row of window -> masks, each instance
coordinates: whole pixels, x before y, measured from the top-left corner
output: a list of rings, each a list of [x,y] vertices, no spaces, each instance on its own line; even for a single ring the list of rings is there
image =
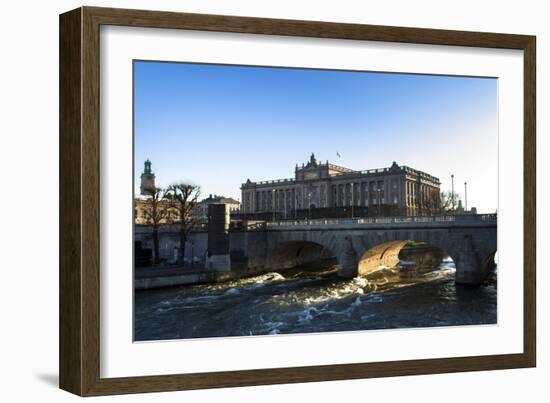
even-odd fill
[[[302,209],[302,203],[309,206],[312,201],[319,203],[321,208],[329,205],[329,200],[327,200],[326,185],[321,183],[319,195],[317,197],[317,187],[308,192],[306,188],[301,195],[301,188],[279,189],[251,192],[245,192],[243,196],[245,211],[268,211],[273,209],[277,210],[290,209]],[[399,204],[398,189],[399,183],[404,183],[399,179],[392,179],[387,181],[382,180],[337,184],[331,185],[332,205],[336,207],[350,205],[366,206],[380,203],[386,204],[385,191],[391,190],[390,200],[392,204]],[[408,206],[415,205],[419,185],[415,182],[405,181],[405,200]],[[434,197],[439,193],[438,188],[425,185],[421,185],[420,191],[423,198]]]

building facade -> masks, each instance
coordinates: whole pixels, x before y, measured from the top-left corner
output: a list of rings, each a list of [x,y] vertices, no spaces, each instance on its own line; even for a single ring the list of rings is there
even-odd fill
[[[134,199],[134,224],[148,225],[153,224],[150,213],[152,207],[151,200],[151,196],[147,195],[140,195]],[[179,221],[179,214],[177,210],[173,208],[170,200],[164,199],[159,201],[157,208],[165,211],[165,217],[160,222],[160,224],[171,224]]]
[[[202,200],[198,203],[197,213],[201,218],[205,222],[207,222],[208,212],[208,206],[211,204],[227,204],[229,209],[229,213],[238,213],[240,209],[240,202],[232,198],[227,197],[218,195],[214,195],[210,194],[209,197]]]
[[[309,161],[301,166],[296,165],[294,178],[253,182],[249,179],[241,185],[242,199],[241,214],[250,217],[271,214],[280,219],[302,218],[306,213],[308,217],[353,216],[399,215],[412,216],[433,214],[440,198],[440,182],[438,178],[421,171],[405,166],[400,166],[395,162],[388,168],[357,171],[330,163],[320,163],[312,153]]]

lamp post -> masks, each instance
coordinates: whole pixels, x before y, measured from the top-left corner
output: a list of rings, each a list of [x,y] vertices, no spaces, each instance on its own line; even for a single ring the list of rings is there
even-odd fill
[[[381,189],[379,188],[377,188],[378,198],[378,216],[382,215],[381,214],[381,202],[380,197]]]
[[[352,181],[351,186],[351,217],[353,220],[354,216],[354,184]]]
[[[276,190],[274,188],[272,191],[273,198],[272,196],[272,220],[274,223],[275,219],[275,194]]]
[[[287,190],[285,189],[283,194],[284,208],[284,218],[286,221],[287,217]]]
[[[194,262],[194,242],[191,242],[191,268],[193,268]]]
[[[311,220],[311,192],[308,192],[308,220]]]
[[[455,201],[454,184],[454,174],[451,174],[452,189],[451,194],[452,211],[454,212],[455,208]]]
[[[465,211],[468,212],[467,195],[467,182],[464,182],[465,199]]]
[[[298,198],[296,193],[296,189],[294,192],[294,218],[296,221],[297,217],[297,202]]]

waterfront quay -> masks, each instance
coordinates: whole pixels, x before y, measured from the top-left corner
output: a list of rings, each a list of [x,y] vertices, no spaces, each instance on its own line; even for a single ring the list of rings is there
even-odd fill
[[[189,267],[181,265],[163,266],[139,267],[135,268],[134,275],[134,289],[139,290],[190,285],[202,284],[229,281],[238,277],[236,272],[230,272],[226,273],[209,270],[203,267]]]

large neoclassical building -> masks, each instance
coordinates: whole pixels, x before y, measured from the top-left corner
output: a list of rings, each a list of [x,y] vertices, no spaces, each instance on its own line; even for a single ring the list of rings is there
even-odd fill
[[[301,166],[296,165],[294,178],[253,182],[249,179],[241,185],[242,197],[241,213],[247,217],[262,216],[269,219],[269,213],[278,218],[295,218],[307,215],[311,217],[348,216],[355,213],[356,216],[381,215],[399,215],[412,216],[430,214],[440,197],[440,179],[426,173],[406,166],[400,166],[395,162],[387,168],[364,170],[354,170],[326,162],[318,162],[312,153],[309,161]]]

